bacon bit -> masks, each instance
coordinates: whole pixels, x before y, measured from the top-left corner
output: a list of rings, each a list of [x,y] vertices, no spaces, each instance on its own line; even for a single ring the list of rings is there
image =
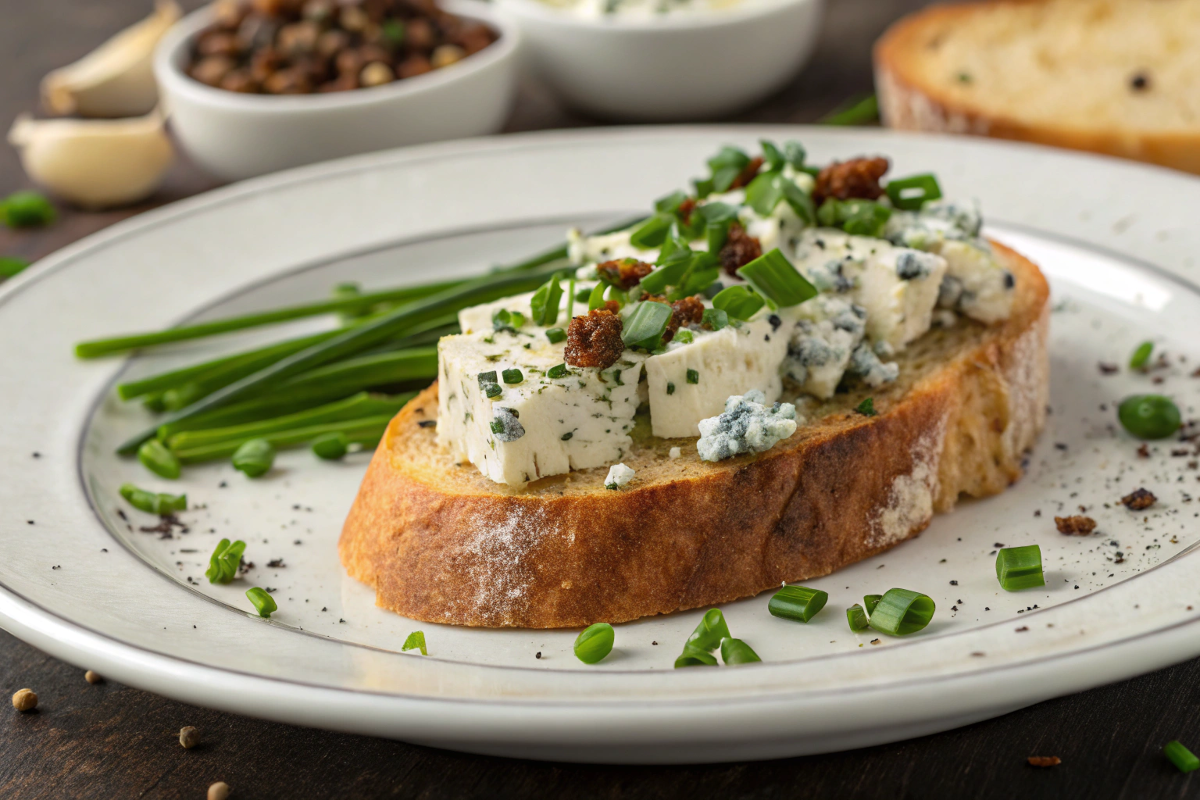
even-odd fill
[[[726,273],[731,276],[736,276],[739,269],[762,255],[761,244],[757,238],[747,235],[743,227],[737,223],[733,223],[730,227],[726,241],[720,250],[718,256]]]
[[[704,306],[700,296],[696,295],[682,299],[670,304],[672,309],[672,314],[663,337],[663,343],[670,342],[680,327],[689,324],[699,324],[703,318]],[[657,302],[666,304],[668,302],[666,298],[660,295],[643,294],[641,300],[645,302]]]
[[[1046,756],[1032,756],[1027,759],[1030,766],[1044,768],[1057,766],[1062,763],[1060,758],[1056,756],[1044,757]]]
[[[1090,535],[1097,525],[1095,520],[1089,517],[1076,515],[1077,516],[1059,517],[1054,518],[1058,532],[1067,535]]]
[[[1103,362],[1099,362],[1098,366],[1100,373],[1104,375],[1109,375],[1117,373],[1119,370],[1119,366],[1115,364]]]
[[[628,290],[639,283],[641,279],[650,273],[653,268],[650,264],[629,258],[618,260],[611,260],[597,265],[597,272],[609,283],[617,286],[623,290]]]
[[[682,201],[677,209],[677,213],[683,223],[688,225],[692,213],[696,206],[696,200],[690,197]]]
[[[841,200],[856,198],[875,200],[884,193],[879,181],[889,168],[890,164],[886,158],[870,158],[862,157],[839,163],[835,162],[822,169],[817,176],[813,192],[813,199],[818,204],[829,198],[835,198]]]
[[[1138,448],[1136,452],[1139,458],[1150,458],[1150,451],[1148,445],[1143,442]]]
[[[763,157],[755,157],[749,163],[730,185],[730,190],[740,188],[749,184],[757,175],[764,161]]]
[[[1144,488],[1140,488],[1121,499],[1122,504],[1128,509],[1138,511],[1143,510],[1153,505],[1157,499],[1153,493]]]
[[[565,360],[568,365],[579,367],[596,367],[602,369],[609,367],[619,359],[624,350],[624,344],[621,338],[622,322],[620,316],[613,311],[596,309],[591,311],[585,316],[578,316],[572,319],[568,329],[568,339],[565,351]]]

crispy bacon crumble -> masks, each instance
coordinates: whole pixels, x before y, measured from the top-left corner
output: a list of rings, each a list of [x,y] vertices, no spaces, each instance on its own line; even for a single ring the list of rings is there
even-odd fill
[[[739,269],[762,255],[762,248],[758,239],[748,235],[743,227],[735,222],[730,226],[726,242],[719,251],[718,256],[725,272],[731,276],[736,276]]]
[[[624,290],[628,290],[639,283],[642,279],[652,271],[653,265],[630,258],[616,260],[611,260],[597,265],[597,272],[607,282]]]
[[[844,200],[854,198],[874,200],[880,197],[884,191],[880,184],[880,180],[890,167],[888,160],[881,157],[871,158],[863,157],[829,165],[820,170],[816,180],[812,195],[814,201],[818,204],[829,198]]]
[[[1153,505],[1157,500],[1156,496],[1151,492],[1143,488],[1139,488],[1130,494],[1125,496],[1121,500],[1122,504],[1128,509],[1138,511],[1143,510]]]
[[[622,321],[619,315],[608,309],[594,309],[585,316],[576,316],[570,322],[565,350],[565,360],[568,365],[579,367],[596,367],[602,369],[609,367],[619,359],[624,350],[624,343],[621,337],[622,329]]]
[[[1055,517],[1055,522],[1058,532],[1067,535],[1088,535],[1092,533],[1097,525],[1095,520],[1086,516],[1077,515],[1065,517]]]

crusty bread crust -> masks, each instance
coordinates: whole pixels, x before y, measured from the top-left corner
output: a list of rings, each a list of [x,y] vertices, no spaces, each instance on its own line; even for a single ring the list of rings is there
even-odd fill
[[[1048,287],[1037,267],[1016,253],[997,245],[997,254],[1017,276],[1017,298],[1011,319],[990,329],[971,322],[925,336],[902,360],[902,385],[873,393],[879,416],[866,417],[851,410],[863,394],[844,396],[815,410],[818,419],[770,451],[709,465],[695,457],[695,440],[648,441],[625,462],[638,468],[637,479],[624,491],[604,490],[604,468],[538,481],[519,494],[486,480],[472,464],[455,465],[436,445],[435,429],[417,424],[437,416],[437,385],[431,386],[398,413],[378,447],[344,527],[338,550],[349,574],[376,589],[378,605],[417,620],[472,626],[553,628],[622,621],[735,600],[792,581],[821,576],[891,547],[923,531],[935,511],[950,511],[961,493],[978,497],[999,493],[1022,475],[1022,458],[1043,426],[1048,395]],[[664,449],[679,444],[687,455],[670,460]]]
[[[899,20],[879,39],[874,48],[875,85],[884,124],[895,129],[979,135],[1030,142],[1133,159],[1200,174],[1200,127],[1189,131],[1150,131],[1127,128],[1088,126],[1088,120],[1064,120],[1062,124],[1034,123],[1017,119],[989,105],[986,94],[973,101],[952,97],[945,84],[939,85],[923,77],[918,67],[930,43],[944,32],[970,23],[972,16],[987,7],[1036,3],[1043,0],[990,0],[986,1],[932,6]]]

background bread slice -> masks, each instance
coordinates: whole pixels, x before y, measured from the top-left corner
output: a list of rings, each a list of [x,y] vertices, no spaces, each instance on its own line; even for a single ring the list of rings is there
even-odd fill
[[[987,2],[932,7],[897,22],[875,45],[876,84],[883,120],[888,126],[901,129],[976,134],[1104,153],[1200,173],[1200,0],[995,0]]]
[[[901,357],[901,380],[886,389],[871,392],[880,415],[869,418],[852,411],[868,392],[852,392],[802,410],[813,423],[768,452],[712,464],[698,461],[694,439],[662,440],[636,435],[634,451],[625,461],[638,475],[626,491],[604,490],[605,467],[537,481],[520,494],[488,480],[471,464],[456,465],[436,444],[435,429],[417,424],[437,417],[437,386],[427,389],[397,414],[375,454],[340,537],[340,557],[350,575],[376,588],[378,605],[418,620],[474,626],[550,628],[619,621],[734,600],[792,581],[823,575],[888,548],[922,531],[935,511],[951,510],[961,493],[979,497],[998,493],[1021,476],[1021,459],[1043,425],[1048,393],[1048,287],[1038,268],[1011,250],[997,246],[998,254],[1018,279],[1012,319],[991,328],[968,322],[927,333]],[[670,447],[681,446],[683,457],[670,459]]]

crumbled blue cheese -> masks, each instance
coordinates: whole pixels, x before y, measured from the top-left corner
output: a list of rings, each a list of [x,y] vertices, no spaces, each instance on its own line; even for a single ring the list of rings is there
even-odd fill
[[[618,490],[623,488],[631,482],[636,474],[634,470],[622,463],[618,463],[611,466],[605,480],[605,488],[611,490]]]
[[[676,459],[681,457],[682,451],[680,447],[676,446],[671,447],[668,454],[670,459]]]
[[[781,368],[783,374],[803,391],[823,399],[831,398],[842,378],[854,350],[863,339],[867,314],[865,309],[842,298],[831,295],[819,295],[798,307],[801,318],[791,335],[786,357]]]
[[[568,471],[602,466],[619,460],[629,451],[635,413],[640,403],[639,388],[645,356],[626,351],[620,362],[605,370],[570,368],[562,378],[549,378],[549,369],[564,362],[564,343],[552,344],[544,335],[544,329],[529,326],[528,332],[480,332],[443,337],[439,343],[439,390],[438,439],[457,461],[474,463],[490,480],[514,486]],[[489,399],[478,375],[520,368],[525,379],[518,385],[492,384],[495,396]]]
[[[851,375],[859,378],[867,385],[874,388],[896,380],[899,375],[899,366],[895,363],[884,363],[873,349],[868,344],[864,343],[854,349],[847,366],[847,372]]]
[[[743,453],[754,453],[766,451],[782,440],[791,436],[797,428],[797,416],[794,404],[776,402],[771,406],[765,406],[765,395],[760,391],[752,390],[741,396],[735,395],[726,399],[724,412],[718,416],[702,420],[699,424],[701,436],[697,444],[701,460],[716,462]]]

